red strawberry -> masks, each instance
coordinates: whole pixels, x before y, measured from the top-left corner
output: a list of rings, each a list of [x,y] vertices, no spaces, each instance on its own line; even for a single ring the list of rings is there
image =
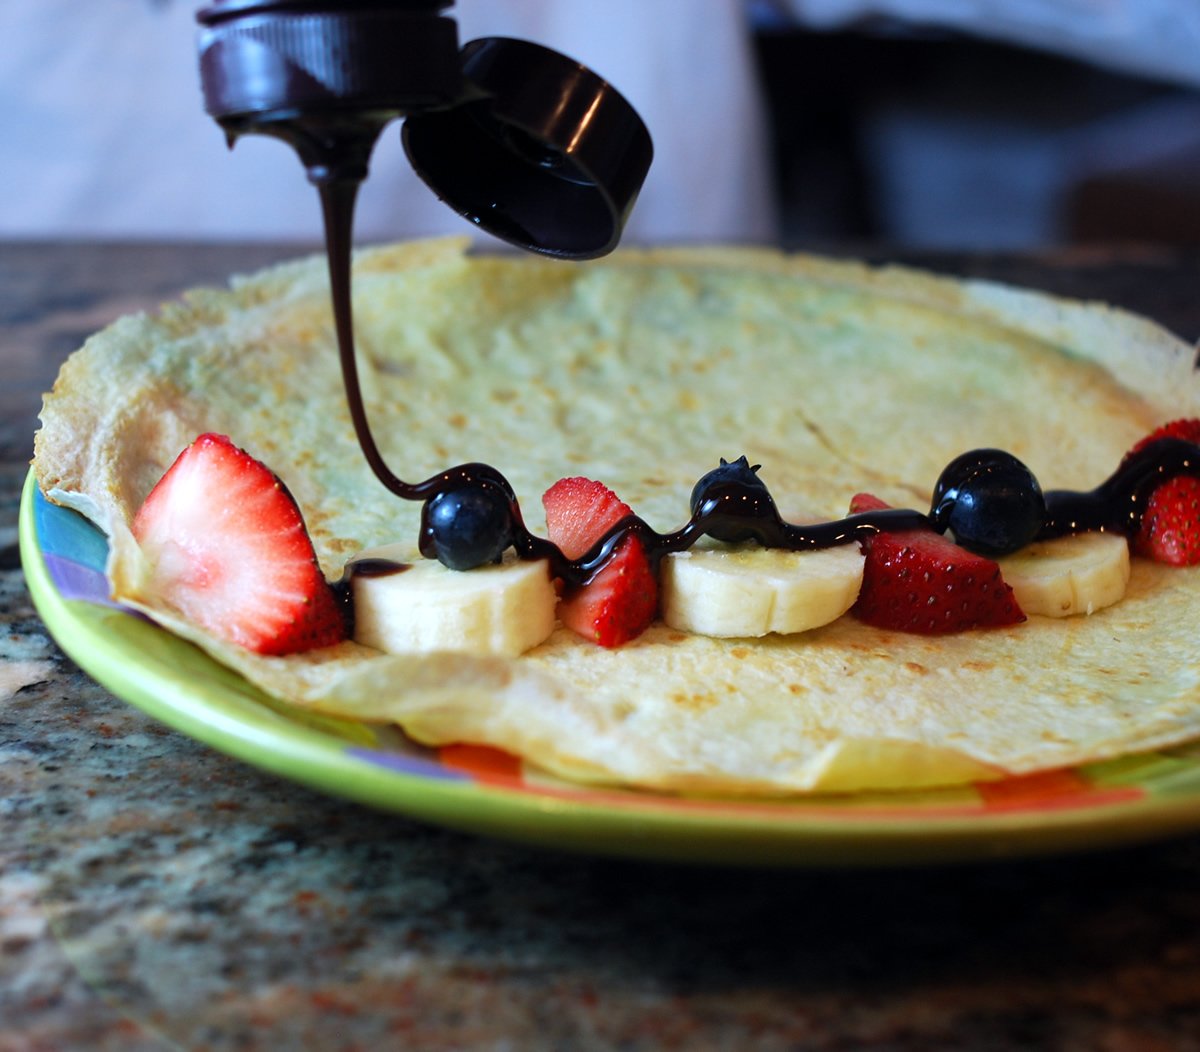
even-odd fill
[[[1200,479],[1189,476],[1179,476],[1157,487],[1148,500],[1138,533],[1134,540],[1134,551],[1159,562],[1177,566],[1188,566],[1200,563]]]
[[[1161,426],[1134,445],[1127,455],[1138,452],[1155,440],[1163,438],[1175,438],[1194,443],[1200,445],[1200,419],[1192,418],[1180,418]]]
[[[1164,563],[1180,566],[1200,564],[1200,479],[1189,476],[1179,476],[1157,487],[1149,498],[1138,534],[1134,540],[1134,550],[1139,554]],[[1160,427],[1136,444],[1130,452],[1135,453],[1157,439],[1167,437],[1180,439],[1200,445],[1200,419],[1186,418],[1172,421]]]
[[[332,589],[322,575],[299,508],[281,481],[264,465],[220,435],[203,434],[187,447],[154,487],[134,518],[132,530],[152,566],[151,587],[186,617],[222,639],[263,654],[280,655],[333,644],[345,637],[345,624]]]
[[[587,584],[565,593],[558,604],[558,616],[565,626],[604,647],[616,647],[635,638],[649,626],[657,611],[658,585],[641,540],[631,536],[620,542],[611,560]],[[611,527],[633,512],[605,485],[582,477],[570,477],[555,483],[543,496],[549,538],[572,560],[584,555]]]
[[[878,627],[924,634],[938,634],[1013,624],[1026,619],[995,561],[970,553],[929,528],[879,533],[863,542],[865,560],[863,584],[853,611],[861,621]],[[888,505],[867,493],[854,496],[850,508],[852,513],[886,509]]]

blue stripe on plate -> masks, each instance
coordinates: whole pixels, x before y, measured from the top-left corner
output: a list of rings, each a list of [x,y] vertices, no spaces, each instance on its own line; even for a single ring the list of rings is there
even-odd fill
[[[105,534],[76,511],[50,503],[38,489],[34,496],[34,521],[39,546],[46,556],[59,556],[103,574],[107,559],[108,547]]]

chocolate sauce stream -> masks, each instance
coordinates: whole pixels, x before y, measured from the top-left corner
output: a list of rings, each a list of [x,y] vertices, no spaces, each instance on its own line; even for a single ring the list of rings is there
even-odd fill
[[[373,438],[365,410],[357,367],[353,331],[351,276],[353,216],[361,180],[350,178],[333,178],[317,182],[322,207],[332,306],[344,387],[357,439],[365,457],[376,476],[387,489],[406,499],[415,499],[410,486],[390,471]]]
[[[688,550],[713,527],[737,526],[765,547],[793,550],[822,549],[857,542],[884,531],[934,528],[931,516],[913,510],[895,509],[858,513],[839,520],[801,526],[782,521],[770,500],[753,503],[748,514],[741,489],[715,487],[688,521],[674,533],[658,533],[642,519],[632,514],[613,526],[581,557],[569,560],[555,544],[528,531],[513,489],[502,473],[484,463],[468,463],[445,470],[419,483],[407,483],[390,470],[372,435],[363,400],[355,355],[351,286],[352,232],[354,211],[361,176],[309,171],[321,195],[334,320],[347,401],[356,435],[367,462],[383,486],[402,499],[428,501],[435,496],[467,487],[499,488],[510,505],[513,546],[521,559],[548,559],[552,573],[571,587],[583,586],[605,566],[625,537],[638,537],[654,566],[667,554]],[[1138,531],[1151,492],[1168,479],[1183,474],[1200,477],[1200,450],[1190,442],[1169,438],[1155,441],[1125,459],[1112,476],[1091,492],[1053,491],[1046,493],[1047,518],[1037,538],[1049,539],[1087,530],[1115,531],[1131,537]],[[425,505],[422,516],[419,548],[428,558],[433,552]]]
[[[801,527],[784,522],[770,503],[757,508],[752,522],[728,509],[720,491],[714,493],[681,529],[668,534],[658,533],[636,515],[619,521],[580,558],[569,560],[555,544],[527,530],[513,489],[503,475],[488,464],[470,463],[451,468],[419,483],[407,483],[390,470],[373,437],[363,400],[355,353],[351,288],[352,230],[359,178],[335,177],[314,180],[321,196],[335,330],[346,395],[355,433],[368,464],[384,487],[402,499],[427,501],[436,495],[468,486],[498,487],[508,500],[513,522],[513,545],[521,559],[548,559],[553,574],[572,586],[586,584],[610,559],[624,537],[637,536],[654,564],[667,554],[688,549],[714,525],[726,521],[745,527],[765,546],[794,550],[826,548],[856,541],[886,529],[928,528],[931,522],[926,515],[904,509],[860,513],[842,520]],[[421,553],[428,554],[428,529],[422,516]]]

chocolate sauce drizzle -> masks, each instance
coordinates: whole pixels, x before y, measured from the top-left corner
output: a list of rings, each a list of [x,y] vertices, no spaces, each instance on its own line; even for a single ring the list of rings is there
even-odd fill
[[[1170,479],[1181,476],[1200,477],[1200,449],[1194,444],[1180,439],[1167,437],[1158,439],[1126,457],[1110,477],[1093,490],[1085,492],[1059,490],[1046,492],[1047,518],[1036,539],[1048,539],[1090,530],[1117,532],[1132,538],[1140,528],[1148,501],[1154,490]]]
[[[334,319],[346,395],[355,432],[367,462],[385,488],[403,499],[427,502],[437,495],[471,486],[497,488],[508,502],[513,524],[513,545],[520,559],[548,559],[552,574],[571,586],[585,585],[610,559],[617,546],[628,536],[638,537],[654,565],[669,553],[687,550],[712,527],[727,523],[745,526],[762,545],[793,550],[827,548],[856,541],[881,531],[931,527],[928,515],[901,509],[865,512],[837,521],[800,527],[783,521],[770,500],[745,507],[740,491],[714,492],[678,531],[662,534],[634,514],[615,524],[586,554],[569,560],[554,543],[531,533],[525,525],[516,494],[507,479],[491,465],[473,462],[450,468],[420,482],[408,483],[390,470],[372,435],[361,392],[354,347],[351,296],[352,221],[358,183],[346,178],[317,183],[323,207]],[[429,531],[423,512],[419,547],[424,555],[430,554]]]
[[[507,479],[491,465],[474,462],[450,468],[420,482],[408,483],[390,471],[371,433],[361,392],[354,347],[351,295],[352,222],[359,178],[334,176],[313,179],[320,192],[324,216],[332,303],[342,372],[351,418],[365,458],[382,485],[401,499],[424,502],[419,543],[422,555],[432,555],[432,542],[426,518],[430,498],[466,487],[494,488],[504,495],[511,513],[513,546],[522,560],[547,559],[553,575],[570,587],[582,586],[604,567],[625,537],[638,537],[654,566],[667,554],[687,550],[712,529],[731,525],[742,529],[765,547],[793,550],[825,549],[866,539],[880,532],[935,528],[930,515],[902,508],[857,513],[839,520],[800,526],[783,521],[769,496],[748,503],[744,488],[715,486],[684,525],[674,532],[660,533],[634,514],[614,525],[581,557],[569,560],[553,542],[535,535],[526,528],[516,496]],[[1042,540],[1090,530],[1113,531],[1132,537],[1139,528],[1151,492],[1165,481],[1182,474],[1200,478],[1200,447],[1185,441],[1165,437],[1126,457],[1113,475],[1090,492],[1054,490],[1046,494],[1047,518],[1036,539]],[[349,572],[383,573],[386,567],[363,568]]]

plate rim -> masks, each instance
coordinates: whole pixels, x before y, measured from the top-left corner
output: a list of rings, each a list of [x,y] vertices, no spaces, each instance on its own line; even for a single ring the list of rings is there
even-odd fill
[[[344,739],[313,728],[300,728],[284,714],[263,706],[290,729],[282,734],[219,713],[179,680],[116,649],[108,624],[110,618],[138,620],[133,613],[63,596],[51,576],[38,535],[35,506],[41,489],[31,466],[23,483],[17,527],[22,565],[33,604],[57,645],[88,675],[120,699],[189,738],[254,767],[328,795],[459,832],[584,854],[738,866],[865,867],[976,861],[1118,847],[1183,834],[1200,828],[1200,793],[1163,797],[1151,793],[1083,808],[992,810],[938,816],[882,807],[867,815],[833,809],[817,812],[808,801],[797,801],[793,815],[782,802],[779,815],[738,811],[738,800],[690,811],[665,805],[673,794],[631,794],[619,803],[481,781],[474,777],[435,777],[386,767],[353,756]],[[194,647],[145,620],[147,629],[167,636],[172,644]],[[233,676],[209,656],[195,648],[205,661]]]

